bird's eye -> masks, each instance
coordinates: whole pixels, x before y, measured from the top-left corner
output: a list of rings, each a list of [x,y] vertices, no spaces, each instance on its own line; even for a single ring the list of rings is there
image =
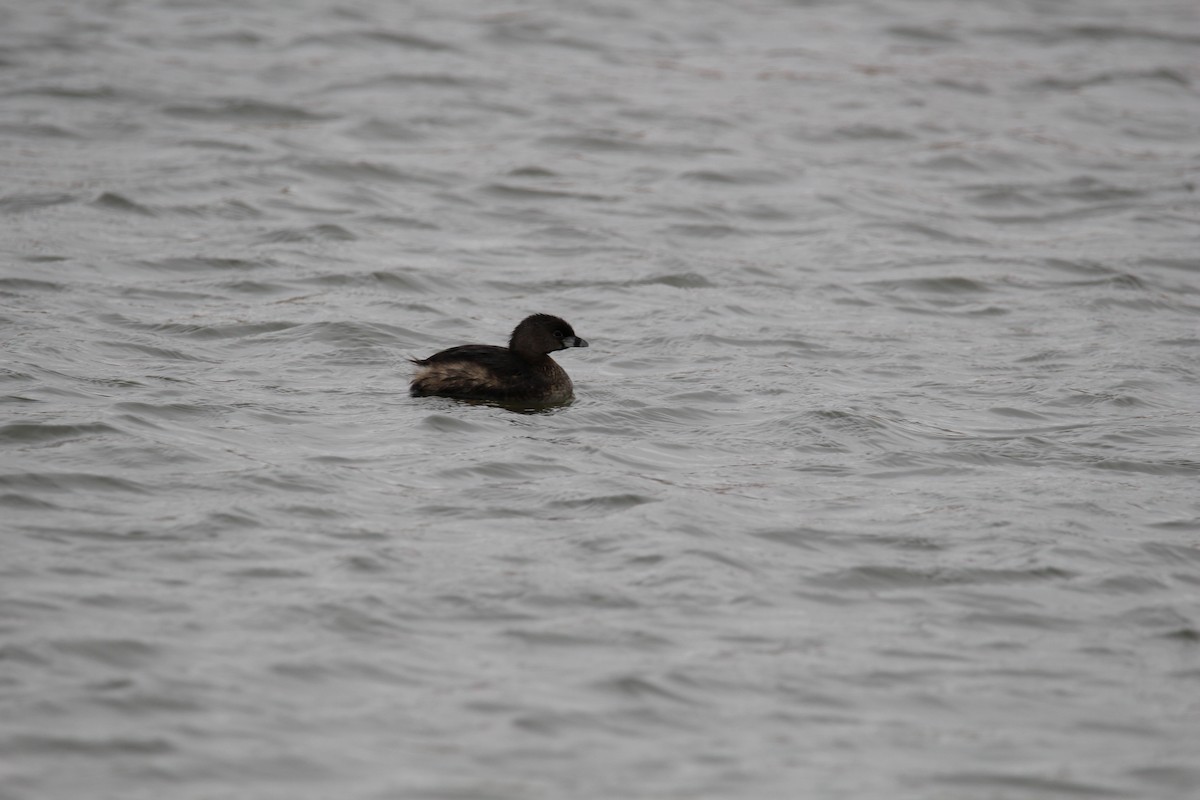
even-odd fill
[[[554,333],[555,338],[562,339],[564,335],[562,331],[557,329]]]

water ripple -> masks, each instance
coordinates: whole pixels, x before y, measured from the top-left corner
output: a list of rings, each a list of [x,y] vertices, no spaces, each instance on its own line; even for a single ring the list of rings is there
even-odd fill
[[[32,4],[0,12],[2,239],[0,498],[5,527],[0,606],[0,744],[13,797],[100,795],[351,797],[795,797],[800,786],[842,797],[1186,796],[1200,784],[1194,754],[1197,618],[1200,443],[1194,9],[1187,2],[1034,4],[586,3],[487,8],[417,2],[238,6],[236,14],[191,2]],[[409,357],[468,342],[502,343],[521,316],[540,310],[567,317],[592,346],[556,355],[575,381],[576,402],[543,414],[408,394]]]

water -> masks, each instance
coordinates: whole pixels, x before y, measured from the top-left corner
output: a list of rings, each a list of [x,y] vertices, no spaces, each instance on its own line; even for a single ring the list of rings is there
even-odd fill
[[[0,430],[0,798],[921,798],[1196,797],[1200,788],[1200,210],[1198,181],[1200,12],[1192,1],[627,3],[160,2],[6,3],[0,13],[0,314],[5,352]],[[560,355],[578,391],[573,406],[537,415],[407,395],[408,357],[467,342],[500,343],[532,311],[562,314],[592,346]]]

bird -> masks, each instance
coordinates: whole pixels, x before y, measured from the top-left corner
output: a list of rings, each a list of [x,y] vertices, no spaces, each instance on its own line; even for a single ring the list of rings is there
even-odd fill
[[[408,359],[420,368],[412,378],[410,393],[413,397],[437,396],[511,404],[520,403],[543,405],[566,403],[573,399],[573,384],[566,372],[548,354],[573,347],[589,347],[588,342],[575,334],[571,325],[559,317],[547,314],[534,314],[522,320],[513,331],[507,347],[477,344],[460,345],[443,350],[423,359]]]

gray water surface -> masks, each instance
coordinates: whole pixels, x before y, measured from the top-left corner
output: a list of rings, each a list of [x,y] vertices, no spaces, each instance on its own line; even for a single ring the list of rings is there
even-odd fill
[[[0,798],[512,798],[1192,798],[1200,796],[1200,13],[1194,1],[588,2],[132,1],[2,4],[0,17]],[[559,354],[577,389],[575,404],[536,415],[407,394],[408,358],[466,342],[501,343],[523,315],[561,314],[592,347]]]

